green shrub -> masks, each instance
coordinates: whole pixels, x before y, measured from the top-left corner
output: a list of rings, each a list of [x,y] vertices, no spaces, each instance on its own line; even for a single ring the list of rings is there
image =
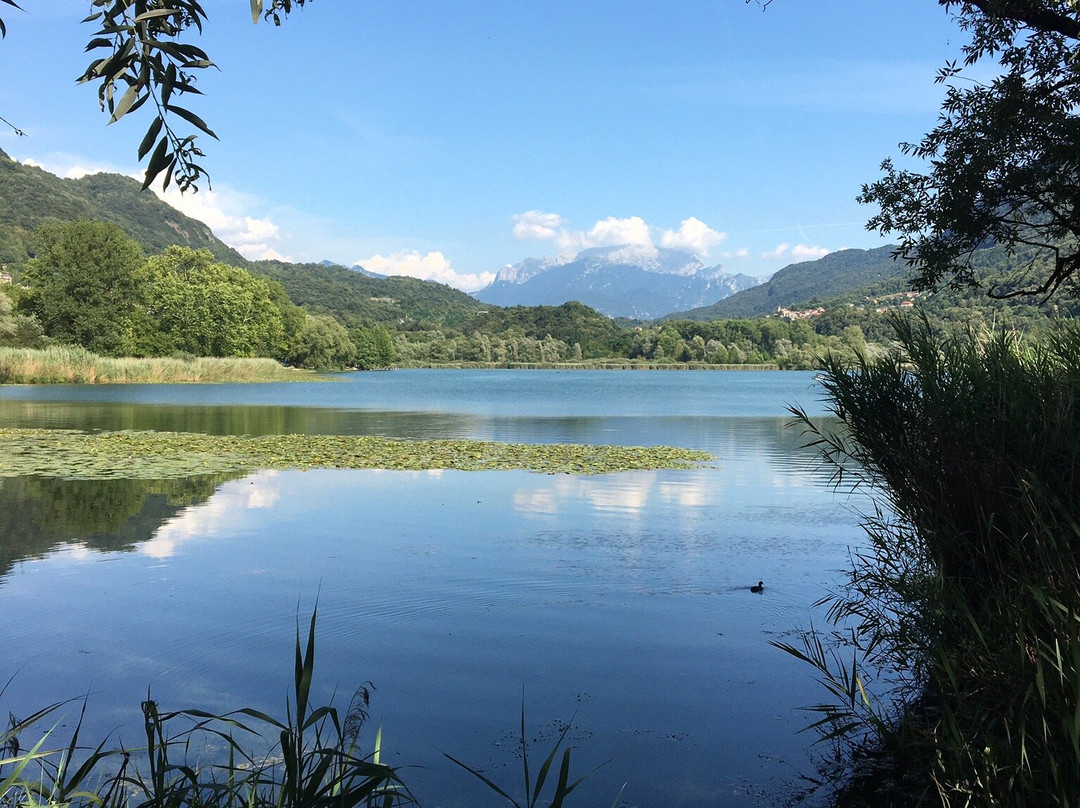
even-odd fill
[[[870,748],[878,751],[877,785],[900,790],[894,804],[1077,805],[1080,800],[1080,468],[1080,327],[1066,322],[1047,342],[1033,343],[1002,330],[941,337],[926,317],[893,320],[898,344],[887,356],[848,363],[826,357],[823,385],[843,429],[827,432],[795,412],[835,470],[837,486],[867,484],[884,497],[883,508],[866,519],[869,547],[855,555],[846,590],[829,599],[831,620],[845,629],[843,646],[829,643],[816,631],[805,636],[802,646],[779,645],[816,666],[835,699],[817,707],[824,736],[841,743],[849,757]],[[881,771],[906,769],[906,780],[882,778]]]

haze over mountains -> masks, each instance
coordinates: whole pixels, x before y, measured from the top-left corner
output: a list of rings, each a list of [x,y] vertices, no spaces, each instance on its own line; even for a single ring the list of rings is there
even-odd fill
[[[645,320],[655,319],[667,314],[711,305],[737,292],[760,284],[762,280],[742,274],[728,275],[720,265],[708,267],[695,254],[668,248],[620,246],[591,248],[564,259],[528,259],[500,269],[494,283],[472,294],[480,301],[499,306],[534,305],[557,305],[574,299],[609,316]]]

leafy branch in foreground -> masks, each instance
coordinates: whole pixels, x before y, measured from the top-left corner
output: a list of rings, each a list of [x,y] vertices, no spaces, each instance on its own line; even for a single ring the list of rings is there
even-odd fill
[[[1080,270],[1080,207],[1077,203],[1080,174],[1080,5],[1070,0],[978,0],[970,2],[941,1],[972,39],[964,48],[963,68],[950,61],[936,79],[948,87],[938,124],[917,143],[901,143],[901,151],[930,165],[926,172],[896,168],[890,159],[882,163],[883,178],[863,186],[859,201],[880,206],[866,227],[900,237],[896,255],[912,267],[916,289],[978,287],[975,253],[985,246],[1000,245],[1015,259],[1011,268],[988,284],[990,296],[1003,298],[1026,295],[1051,295]],[[996,61],[997,76],[987,83],[975,81],[961,85],[962,70],[988,57]]]
[[[148,187],[159,174],[164,174],[163,188],[175,180],[181,191],[197,189],[196,182],[206,173],[196,160],[204,155],[196,143],[196,134],[180,136],[172,124],[175,119],[186,121],[197,130],[215,138],[215,134],[202,119],[189,109],[174,102],[174,95],[202,94],[196,85],[195,71],[215,66],[205,52],[193,44],[181,41],[180,35],[192,28],[201,33],[206,14],[197,0],[92,0],[93,13],[82,22],[98,22],[99,28],[86,47],[86,51],[105,51],[104,55],[90,63],[79,82],[99,81],[98,95],[101,108],[109,112],[111,124],[150,101],[154,108],[152,121],[137,150],[140,161],[150,154],[143,185]]]
[[[198,133],[218,137],[201,117],[175,100],[187,94],[198,95],[197,72],[215,66],[207,54],[184,36],[191,33],[201,34],[207,15],[198,0],[91,0],[92,13],[82,21],[99,25],[85,50],[103,54],[93,60],[78,81],[97,83],[100,107],[110,114],[110,124],[150,102],[153,109],[153,118],[138,147],[138,160],[148,159],[143,184],[144,189],[163,175],[163,189],[175,181],[181,191],[198,190],[198,181],[209,176],[198,160],[205,154],[197,144]],[[262,0],[251,0],[252,19],[257,22],[261,14],[279,26],[283,17],[311,0],[273,0],[265,10]],[[177,129],[181,122],[196,130],[186,135]],[[12,0],[1,1],[15,6]]]

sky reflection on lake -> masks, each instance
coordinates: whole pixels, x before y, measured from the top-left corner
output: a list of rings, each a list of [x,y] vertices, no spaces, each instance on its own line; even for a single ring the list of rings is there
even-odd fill
[[[850,546],[862,540],[857,517],[799,446],[800,437],[781,416],[710,415],[690,410],[662,415],[583,416],[573,411],[499,420],[460,412],[411,417],[420,432],[455,424],[553,439],[572,433],[590,441],[670,443],[713,451],[716,460],[703,468],[581,477],[513,472],[286,471],[201,482],[142,482],[143,488],[28,479],[0,480],[0,509],[19,513],[1,532],[8,559],[0,593],[19,672],[3,704],[17,713],[91,690],[86,738],[113,731],[127,743],[139,743],[138,705],[148,685],[166,708],[283,710],[296,624],[319,602],[317,696],[346,702],[357,684],[375,681],[374,712],[394,761],[423,766],[406,773],[427,806],[473,806],[483,794],[437,750],[484,767],[499,781],[517,782],[513,740],[523,692],[531,728],[551,742],[558,722],[572,717],[580,770],[614,759],[590,780],[579,804],[609,804],[623,782],[625,806],[754,806],[774,804],[807,764],[804,706],[822,698],[806,669],[769,645],[817,617],[811,604],[838,580]],[[164,413],[164,421],[226,426],[238,404],[210,404],[201,413],[98,400],[81,412],[97,424]],[[679,379],[665,380],[675,410],[705,395],[704,374],[681,374],[695,389],[678,399]],[[19,412],[0,406],[0,420],[55,416],[56,402],[23,402]],[[371,424],[352,411],[320,411],[306,422],[316,427]],[[303,423],[299,410],[283,419],[272,407],[265,425]],[[805,389],[806,375],[789,377],[789,393]],[[767,582],[763,596],[748,591],[760,577]]]

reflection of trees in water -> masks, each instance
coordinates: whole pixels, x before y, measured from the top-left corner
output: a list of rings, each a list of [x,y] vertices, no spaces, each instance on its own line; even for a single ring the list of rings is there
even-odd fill
[[[179,432],[203,432],[211,434],[278,434],[303,431],[305,416],[304,408],[239,406],[199,406],[134,404],[128,403],[0,400],[0,425],[12,427],[120,430],[149,430]]]
[[[373,435],[421,439],[473,435],[485,438],[484,420],[473,416],[423,412],[396,412],[348,410],[321,407],[261,405],[182,405],[104,402],[29,401],[0,399],[0,427],[122,431],[158,431],[231,435],[327,434],[348,435]]]
[[[162,480],[65,480],[32,476],[0,478],[0,576],[7,574],[15,563],[27,558],[38,557],[65,543],[77,543],[96,550],[111,552],[131,551],[137,544],[150,540],[161,525],[185,508],[207,501],[222,483],[242,475],[215,475],[202,477]]]

